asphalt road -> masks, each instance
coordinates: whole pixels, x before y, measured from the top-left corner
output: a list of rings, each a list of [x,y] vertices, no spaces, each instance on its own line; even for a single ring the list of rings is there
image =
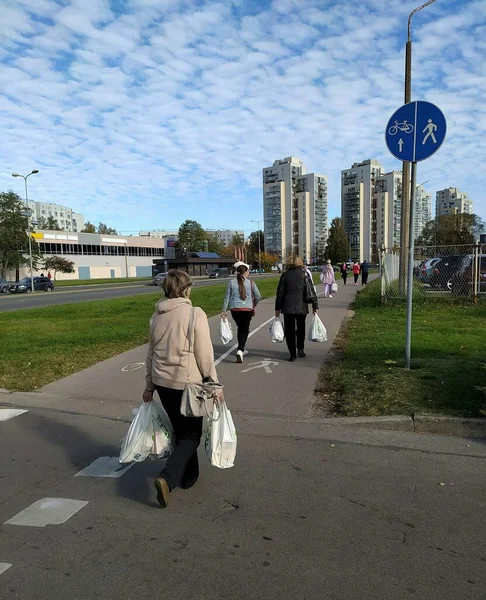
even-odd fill
[[[48,306],[74,303],[93,300],[99,300],[155,293],[161,289],[155,286],[144,283],[127,283],[123,284],[90,285],[75,287],[59,287],[51,292],[36,292],[32,294],[0,294],[0,311],[12,311],[33,308],[40,308]],[[212,280],[205,279],[194,281],[194,287],[201,287],[226,284],[228,279],[221,279]],[[256,279],[276,276],[273,274],[256,276]]]
[[[210,319],[218,372],[239,433],[236,467],[222,471],[209,467],[201,447],[201,479],[191,491],[174,491],[167,511],[156,507],[152,482],[162,464],[149,460],[111,477],[84,477],[75,475],[102,457],[116,457],[134,408],[140,404],[144,381],[145,347],[137,348],[30,394],[0,394],[0,476],[0,596],[16,600],[96,600],[134,600],[164,596],[179,600],[313,599],[340,600],[483,600],[486,583],[485,469],[486,449],[484,441],[396,432],[355,429],[312,417],[312,393],[320,367],[356,288],[348,285],[328,300],[321,300],[320,314],[330,336],[325,344],[306,343],[307,358],[288,364],[285,344],[271,344],[267,322],[273,315],[271,299],[258,306],[243,366],[235,363],[233,347],[222,346],[218,338],[218,317]],[[2,423],[1,410],[8,403],[29,411]],[[39,506],[30,525],[20,524],[24,509]],[[61,499],[78,502],[78,511],[64,514]],[[50,509],[59,523],[39,526]]]

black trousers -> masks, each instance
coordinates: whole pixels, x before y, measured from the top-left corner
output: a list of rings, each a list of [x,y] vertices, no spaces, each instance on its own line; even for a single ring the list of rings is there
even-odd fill
[[[244,351],[245,349],[249,333],[250,325],[251,320],[253,316],[253,311],[247,310],[232,310],[231,313],[237,327],[238,351]]]
[[[355,273],[354,276],[354,282],[355,284],[358,283],[359,276],[360,275]]]
[[[366,285],[368,281],[369,272],[362,272],[362,285]]]
[[[169,417],[175,433],[175,446],[174,450],[167,460],[164,469],[160,474],[166,481],[171,489],[179,487],[185,489],[192,487],[196,482],[199,476],[199,466],[197,452],[202,434],[203,417],[186,417],[181,414],[180,409],[182,391],[156,386],[157,391],[163,406]]]
[[[304,350],[305,338],[306,314],[284,314],[284,327],[287,346],[291,357],[296,357],[297,350]]]
[[[341,273],[344,284],[345,285],[346,285],[347,277],[347,272],[343,272]]]

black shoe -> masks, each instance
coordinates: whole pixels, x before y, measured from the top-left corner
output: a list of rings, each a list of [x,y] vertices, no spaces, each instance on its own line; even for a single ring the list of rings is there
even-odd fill
[[[288,362],[294,362],[296,361],[296,357],[294,356],[290,356],[288,360],[290,361]]]
[[[299,350],[298,352],[298,356],[302,358],[305,358],[306,356],[305,352],[303,350]]]

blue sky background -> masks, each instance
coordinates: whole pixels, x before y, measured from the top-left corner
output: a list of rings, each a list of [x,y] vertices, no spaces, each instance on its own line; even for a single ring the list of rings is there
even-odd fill
[[[262,217],[261,169],[279,158],[294,155],[304,160],[308,170],[329,175],[329,218],[340,214],[340,171],[365,158],[378,158],[388,171],[402,167],[385,149],[384,129],[390,115],[403,103],[404,48],[408,13],[420,3],[415,0],[278,0],[274,2],[178,0],[0,0],[0,60],[1,64],[0,113],[0,190],[13,189],[23,195],[22,181],[12,179],[11,172],[41,171],[28,180],[31,199],[69,205],[93,222],[104,221],[126,233],[149,228],[177,228],[185,218],[196,218],[206,227],[255,229],[250,220]],[[431,180],[426,186],[435,199],[435,190],[457,186],[474,200],[474,211],[486,219],[486,0],[439,0],[414,17],[413,99],[429,100],[442,108],[448,121],[448,138],[439,152],[418,167],[418,181]]]

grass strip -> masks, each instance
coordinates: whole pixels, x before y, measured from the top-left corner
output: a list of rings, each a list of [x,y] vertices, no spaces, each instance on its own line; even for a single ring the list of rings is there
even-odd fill
[[[326,416],[370,416],[400,414],[429,413],[468,417],[486,416],[486,305],[457,304],[440,302],[432,298],[416,306],[413,312],[412,343],[412,370],[404,370],[405,320],[405,308],[401,306],[390,307],[377,305],[373,298],[379,295],[380,282],[376,281],[358,294],[354,307],[355,314],[342,329],[334,345],[331,360],[323,366],[319,378],[316,405]]]
[[[154,305],[162,297],[160,291],[153,294],[131,296],[123,298],[67,304],[36,309],[0,313],[0,329],[2,342],[0,346],[0,387],[18,391],[34,390],[108,358],[145,343],[147,339],[149,320],[154,311]],[[210,317],[220,312],[227,283],[221,285],[193,288],[191,298],[195,306],[201,306]],[[257,284],[264,298],[275,296],[278,277],[259,280]]]
[[[103,278],[97,279],[75,280],[68,280],[54,281],[55,288],[64,287],[71,287],[93,285],[107,284],[130,283],[141,283],[151,281],[151,278],[146,277],[134,278],[125,278]]]

